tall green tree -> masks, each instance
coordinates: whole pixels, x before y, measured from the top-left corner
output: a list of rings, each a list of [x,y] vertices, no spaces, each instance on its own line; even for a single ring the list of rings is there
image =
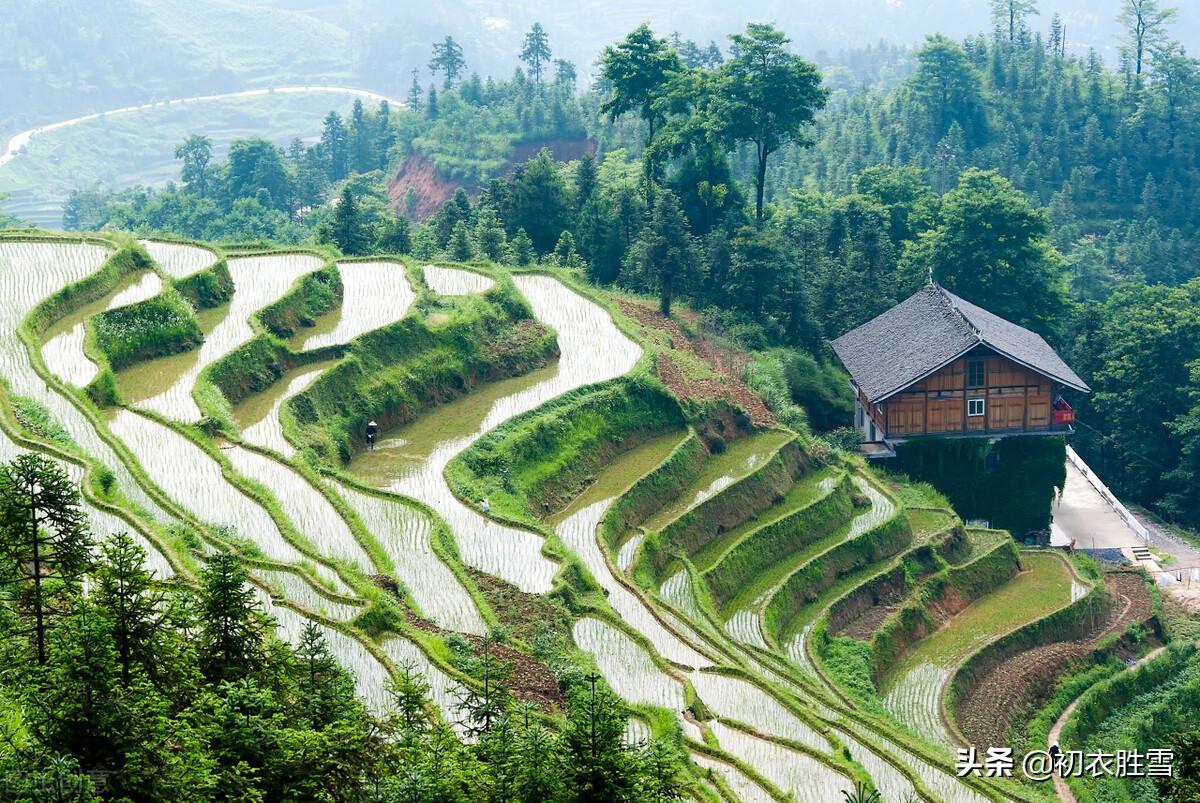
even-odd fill
[[[524,38],[520,59],[528,65],[536,84],[540,85],[542,81],[543,66],[551,61],[552,55],[547,34],[540,23],[535,22]]]
[[[353,255],[366,253],[370,246],[370,233],[360,207],[359,201],[351,187],[345,186],[340,195],[332,217],[321,231],[321,240],[336,245],[344,254]]]
[[[207,675],[214,680],[236,680],[261,667],[264,655],[263,645],[264,629],[260,610],[253,591],[249,588],[247,570],[237,557],[227,553],[217,553],[210,556],[201,576],[200,607],[201,632],[200,639],[201,663]]]
[[[1177,8],[1163,6],[1156,0],[1122,0],[1118,21],[1126,29],[1125,47],[1133,62],[1135,75],[1139,80],[1143,71],[1146,54],[1155,47],[1165,43],[1167,35],[1167,26],[1177,16]]]
[[[780,148],[790,143],[804,144],[803,129],[813,121],[816,112],[824,106],[829,92],[821,86],[821,75],[813,64],[787,51],[786,46],[790,40],[780,31],[769,25],[750,23],[744,33],[731,36],[736,56],[721,65],[721,101],[715,114],[725,137],[732,142],[753,142],[757,159],[755,217],[761,225],[768,158]]]
[[[43,665],[47,662],[47,636],[52,620],[65,613],[70,596],[78,592],[82,579],[92,562],[90,551],[91,541],[77,488],[60,465],[40,454],[26,453],[17,456],[0,470],[0,575],[24,619],[33,621],[30,628],[38,664]]]
[[[611,86],[610,96],[600,105],[600,111],[611,120],[635,110],[646,125],[645,144],[648,151],[653,144],[658,130],[664,120],[662,108],[654,103],[664,94],[669,77],[683,68],[678,55],[669,45],[667,40],[655,37],[648,25],[643,23],[618,44],[606,46],[601,57],[601,76]],[[647,162],[647,179],[653,175],[653,165]]]
[[[923,112],[928,131],[928,143],[932,145],[941,141],[956,123],[962,129],[966,145],[973,148],[983,143],[986,133],[987,123],[980,76],[961,45],[945,36],[935,35],[926,38],[926,43],[917,54],[918,64],[916,72],[905,84]]]
[[[1047,241],[1048,225],[1044,211],[1034,208],[1020,191],[996,172],[971,169],[964,172],[957,187],[943,198],[940,225],[924,233],[904,251],[904,259],[909,276],[922,277],[931,271],[934,278],[948,289],[1002,317],[1050,336],[1062,326],[1065,311],[1062,258]]]
[[[127,687],[131,684],[135,663],[143,667],[152,667],[154,663],[153,639],[165,616],[166,595],[155,590],[153,574],[145,566],[146,552],[127,532],[117,532],[101,545],[101,560],[97,566],[94,602],[110,619],[114,644],[117,650],[122,684]]]
[[[441,72],[444,77],[444,87],[451,88],[465,70],[465,61],[462,48],[451,36],[447,35],[444,40],[433,45],[433,55],[429,64],[430,71],[434,74]]]
[[[1015,42],[1017,33],[1025,28],[1025,22],[1029,15],[1039,14],[1036,0],[992,0],[991,7],[993,26],[997,33],[1005,30],[1009,42]]]
[[[646,285],[659,294],[661,312],[669,317],[675,295],[689,290],[699,271],[699,253],[689,229],[678,197],[669,190],[663,190],[658,195],[649,225],[645,228],[627,255],[628,270],[640,276]]]
[[[175,158],[183,161],[181,179],[188,191],[202,197],[208,196],[211,190],[212,178],[209,167],[212,155],[212,142],[209,137],[199,134],[193,134],[175,148]]]
[[[348,175],[350,162],[349,134],[341,117],[335,112],[331,111],[324,120],[320,144],[325,156],[327,175],[330,181],[340,181]]]

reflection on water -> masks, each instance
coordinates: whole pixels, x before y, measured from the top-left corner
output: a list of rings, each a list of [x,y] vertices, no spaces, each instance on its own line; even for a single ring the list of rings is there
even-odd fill
[[[0,338],[0,373],[9,383],[13,394],[30,397],[42,403],[82,449],[113,472],[122,491],[128,499],[153,517],[164,521],[168,518],[137,484],[132,476],[82,412],[70,401],[51,389],[33,369],[24,346],[16,334],[22,321],[38,302],[60,289],[97,271],[109,255],[109,250],[99,245],[64,242],[43,243],[29,242],[0,242]]]
[[[193,360],[166,390],[140,402],[147,408],[181,421],[196,421],[201,414],[192,396],[193,385],[200,372],[207,366],[253,337],[254,333],[249,320],[254,313],[282,297],[299,277],[319,269],[323,264],[321,258],[303,254],[281,254],[275,255],[229,259],[227,263],[236,289],[223,316],[209,332]],[[143,372],[159,372],[168,366],[148,363],[141,367]]]
[[[296,451],[286,439],[279,418],[280,409],[287,399],[307,388],[322,372],[334,364],[336,360],[328,360],[294,368],[264,390],[246,398],[233,410],[233,418],[247,442],[272,449],[289,457]]]
[[[144,240],[138,240],[152,258],[171,278],[180,279],[189,276],[216,263],[216,254],[206,249],[190,245]]]
[[[51,372],[68,383],[80,387],[86,386],[98,374],[98,368],[84,353],[85,321],[103,311],[134,303],[156,295],[161,291],[161,279],[153,271],[142,271],[123,276],[113,290],[99,299],[83,306],[51,325],[42,335],[43,344],[42,353],[47,366]]]

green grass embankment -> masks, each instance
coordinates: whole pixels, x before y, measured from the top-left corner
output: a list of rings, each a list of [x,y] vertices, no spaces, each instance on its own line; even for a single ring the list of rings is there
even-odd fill
[[[555,334],[533,320],[527,304],[507,278],[483,295],[458,298],[428,315],[409,317],[358,337],[347,350],[344,359],[283,405],[281,417],[285,428],[296,441],[330,464],[347,463],[355,446],[361,445],[366,422],[375,419],[382,430],[412,421],[423,409],[466,394],[475,383],[523,374],[547,364],[558,353]]]

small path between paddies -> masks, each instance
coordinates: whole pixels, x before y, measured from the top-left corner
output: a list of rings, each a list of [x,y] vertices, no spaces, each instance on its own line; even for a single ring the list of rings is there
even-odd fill
[[[928,740],[952,749],[957,745],[943,719],[942,701],[944,690],[958,664],[981,647],[1007,633],[1069,604],[1071,600],[1072,572],[1059,555],[1022,553],[1023,569],[1002,587],[983,596],[944,623],[936,632],[912,646],[885,679],[880,689],[883,705],[903,723]]]
[[[1062,730],[1075,711],[1082,695],[1070,703],[1064,711],[1058,717],[1048,733],[1047,748],[1060,744]],[[1064,778],[1056,773],[1053,778],[1055,791],[1062,803],[1076,803],[1076,797]],[[1164,645],[1153,650],[1140,658],[1125,671],[1132,671],[1153,660],[1163,653],[1168,648]],[[1196,647],[1200,647],[1199,640]]]
[[[472,567],[502,579],[529,593],[547,593],[559,566],[541,553],[543,539],[537,534],[491,520],[481,513],[475,500],[469,505],[455,497],[442,474],[448,462],[494,427],[575,388],[623,375],[634,367],[642,351],[617,328],[606,310],[547,275],[515,275],[514,283],[530,304],[536,319],[556,331],[561,357],[555,365],[533,374],[482,388],[453,403],[424,411],[414,423],[383,434],[375,451],[357,454],[350,469],[364,480],[423,502],[441,516],[455,538],[463,561]]]

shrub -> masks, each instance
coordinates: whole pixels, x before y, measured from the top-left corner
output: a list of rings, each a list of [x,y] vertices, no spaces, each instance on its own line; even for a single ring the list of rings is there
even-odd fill
[[[93,317],[90,322],[94,337],[94,343],[113,370],[119,370],[140,361],[193,348],[203,340],[203,334],[189,306],[175,290],[165,289],[160,295],[134,304],[103,312]]]

